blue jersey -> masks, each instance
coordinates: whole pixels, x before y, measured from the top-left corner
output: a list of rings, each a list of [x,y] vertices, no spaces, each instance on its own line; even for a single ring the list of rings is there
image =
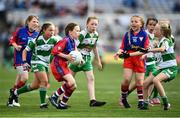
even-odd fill
[[[149,38],[147,33],[142,29],[141,28],[140,33],[139,31],[136,35],[133,31],[130,31],[130,35],[129,32],[126,32],[122,40],[121,47],[119,48],[125,51],[132,50],[132,46],[138,46],[144,48],[148,48],[149,44]]]
[[[17,45],[21,45],[22,47],[20,51],[17,51],[15,48],[14,53],[14,64],[15,68],[17,66],[19,66],[23,64],[22,55],[22,51],[24,50],[28,43],[28,41],[33,39],[37,37],[38,36],[38,32],[35,31],[31,32],[29,31],[27,26],[25,27],[23,27],[18,29],[14,32],[12,37],[10,39],[10,43],[12,46],[12,43],[16,43]],[[29,64],[30,64],[32,53],[33,52],[27,52],[27,59],[26,59]]]
[[[64,38],[65,39],[59,41],[52,50],[52,54],[54,55],[58,55],[56,54],[60,53],[68,54],[72,51],[76,49],[74,48],[76,48],[74,39],[69,38],[71,37],[68,37]]]

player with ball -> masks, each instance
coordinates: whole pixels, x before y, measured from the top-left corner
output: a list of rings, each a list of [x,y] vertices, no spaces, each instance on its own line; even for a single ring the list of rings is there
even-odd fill
[[[85,73],[87,80],[87,85],[89,96],[90,101],[89,104],[90,107],[95,107],[102,106],[106,104],[106,102],[102,101],[100,101],[96,100],[95,93],[95,79],[93,71],[92,59],[91,52],[93,52],[95,56],[96,62],[97,60],[97,65],[99,70],[102,70],[102,64],[99,55],[97,45],[97,41],[99,40],[99,36],[97,30],[97,29],[99,22],[98,18],[93,16],[91,16],[87,18],[86,25],[86,29],[82,30],[80,33],[80,35],[76,43],[78,48],[78,49],[82,55],[84,60],[84,63],[80,65],[76,65],[70,64],[69,66],[72,72],[72,75],[75,76],[77,72],[83,71]]]
[[[83,58],[79,55],[77,56],[78,51],[73,51],[76,50],[77,50],[75,44],[75,40],[78,39],[80,31],[80,26],[74,23],[70,23],[66,26],[65,31],[65,33],[66,37],[58,42],[54,47],[52,50],[52,53],[54,57],[51,63],[51,69],[53,74],[55,78],[58,82],[63,82],[63,83],[60,88],[57,89],[49,99],[52,105],[58,109],[67,109],[68,107],[67,102],[72,94],[76,88],[76,83],[74,78],[72,75],[68,66],[68,61],[71,63],[75,64],[75,63],[77,64],[81,62],[79,59]],[[58,99],[61,94],[63,94],[62,100],[58,101]]]

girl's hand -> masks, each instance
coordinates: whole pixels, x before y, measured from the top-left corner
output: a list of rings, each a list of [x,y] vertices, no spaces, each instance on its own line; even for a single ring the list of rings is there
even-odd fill
[[[69,53],[66,57],[67,60],[71,62],[75,61],[74,60],[73,56],[70,54]]]
[[[143,60],[148,56],[145,54],[141,56],[140,59]]]
[[[29,71],[31,67],[26,61],[23,65],[23,70],[25,71]]]
[[[145,49],[145,48],[138,47],[137,51],[139,51],[143,53],[148,53],[149,51],[149,49]]]
[[[118,51],[119,52],[115,53],[114,58],[116,60],[118,60],[120,55],[123,53]]]
[[[22,47],[21,45],[17,45],[16,47],[15,45],[15,49],[18,51],[20,51]]]
[[[103,68],[102,67],[102,63],[100,62],[97,63],[98,69],[99,70],[101,71]]]

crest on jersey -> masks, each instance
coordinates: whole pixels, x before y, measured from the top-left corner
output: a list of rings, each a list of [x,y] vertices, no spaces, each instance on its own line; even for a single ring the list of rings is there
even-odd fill
[[[137,42],[137,37],[132,37],[133,41],[133,42]]]
[[[142,41],[144,37],[139,37],[140,41]]]

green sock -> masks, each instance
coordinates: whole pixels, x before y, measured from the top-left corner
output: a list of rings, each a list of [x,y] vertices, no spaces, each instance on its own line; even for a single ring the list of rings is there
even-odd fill
[[[41,104],[45,103],[45,99],[47,90],[45,87],[40,87],[39,91],[40,95],[40,98]]]
[[[148,101],[144,101],[144,106],[143,107],[147,109],[149,104],[149,102]]]
[[[158,96],[158,92],[156,88],[154,86],[153,93],[153,97],[151,98],[157,98]]]
[[[26,85],[17,90],[17,94],[19,95],[20,94],[31,91],[33,89],[31,89],[29,84]]]
[[[161,98],[163,102],[163,104],[167,104],[168,103],[168,99],[167,96],[165,96],[161,97]]]

